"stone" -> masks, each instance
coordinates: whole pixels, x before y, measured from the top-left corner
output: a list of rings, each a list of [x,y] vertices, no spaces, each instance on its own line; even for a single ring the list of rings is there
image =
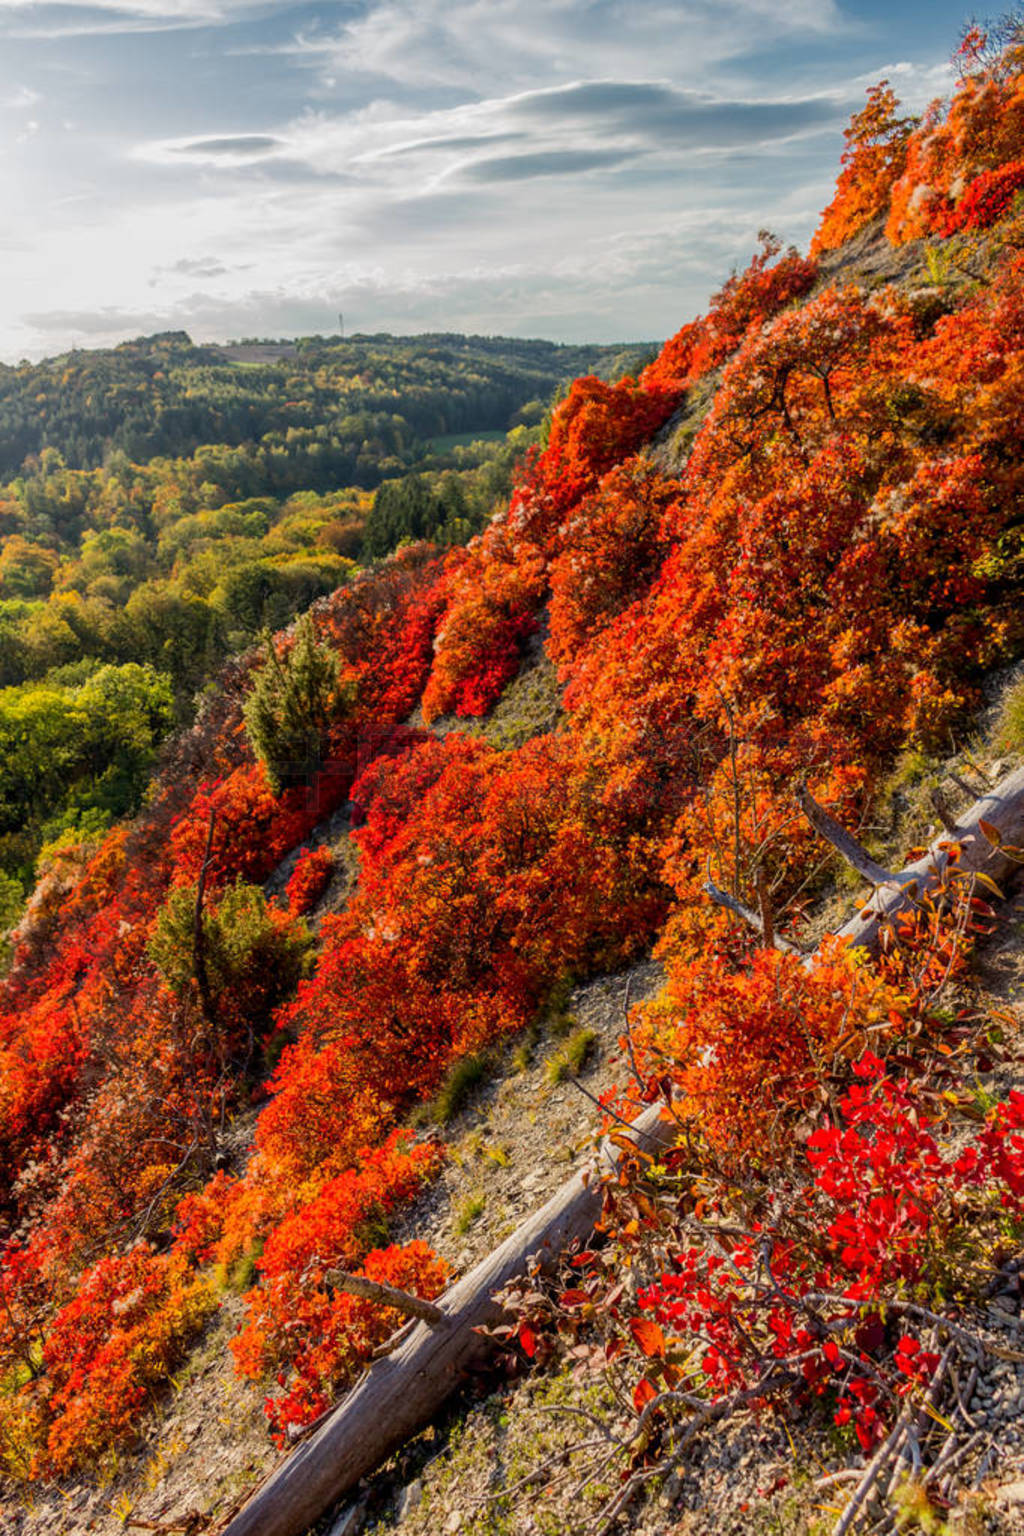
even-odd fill
[[[359,1503],[350,1505],[343,1509],[329,1530],[326,1536],[354,1536],[361,1530],[364,1516],[364,1506]]]
[[[423,1485],[421,1479],[416,1479],[403,1491],[398,1508],[398,1519],[405,1519],[417,1508],[422,1499],[423,1493]]]

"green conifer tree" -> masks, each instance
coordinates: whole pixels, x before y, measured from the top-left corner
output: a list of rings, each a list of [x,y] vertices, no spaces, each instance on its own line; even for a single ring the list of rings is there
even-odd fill
[[[264,765],[270,785],[276,794],[291,785],[309,781],[322,765],[327,728],[352,706],[355,687],[340,687],[338,658],[332,650],[317,640],[313,619],[308,613],[297,621],[292,647],[282,656],[270,636],[266,640],[266,655],[244,707],[244,717],[250,743]]]

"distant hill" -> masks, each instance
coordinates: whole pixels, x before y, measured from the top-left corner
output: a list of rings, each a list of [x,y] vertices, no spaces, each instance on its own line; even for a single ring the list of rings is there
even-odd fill
[[[340,483],[373,486],[386,476],[379,452],[363,453],[365,441],[379,438],[387,453],[411,463],[415,441],[453,433],[506,430],[517,410],[533,398],[546,398],[581,372],[613,377],[636,368],[651,350],[646,346],[571,346],[540,340],[455,335],[319,337],[227,345],[194,345],[185,332],[166,332],[97,351],[76,350],[37,364],[0,368],[0,476],[17,475],[30,457],[55,448],[68,468],[94,468],[119,451],[136,463],[188,455],[201,445],[275,444],[287,438],[292,459],[303,460],[300,477],[273,489],[326,489]]]

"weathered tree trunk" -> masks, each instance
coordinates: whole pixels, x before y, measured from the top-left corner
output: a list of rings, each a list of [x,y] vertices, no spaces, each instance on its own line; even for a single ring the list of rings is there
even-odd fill
[[[487,1355],[490,1343],[472,1330],[500,1318],[492,1295],[527,1270],[532,1260],[551,1268],[572,1240],[588,1241],[601,1210],[601,1173],[614,1170],[623,1155],[618,1147],[606,1140],[586,1172],[577,1171],[519,1230],[439,1299],[444,1322],[416,1324],[393,1353],[372,1365],[326,1421],[268,1479],[222,1530],[222,1536],[302,1536],[312,1522],[399,1446],[426,1425],[458,1384],[463,1371]],[[985,820],[1008,845],[1024,841],[1024,769],[1020,769],[972,806],[957,822],[956,838],[962,850],[957,866],[966,873],[981,871],[998,882],[1020,865],[993,845],[980,828]],[[952,841],[948,832],[934,843],[925,858],[892,877],[895,883],[877,890],[865,910],[839,930],[840,936],[873,950],[884,926],[943,878],[950,856],[939,844]],[[674,1130],[655,1104],[635,1121],[630,1134],[643,1145],[664,1145]]]
[[[623,1153],[607,1140],[585,1170],[579,1170],[530,1219],[437,1301],[446,1319],[438,1324],[418,1323],[394,1352],[373,1364],[325,1422],[285,1460],[223,1529],[223,1536],[300,1536],[327,1508],[428,1422],[457,1386],[464,1371],[490,1353],[491,1343],[473,1330],[499,1320],[503,1314],[491,1296],[535,1263],[550,1269],[573,1240],[588,1241],[600,1213],[602,1175],[616,1168]],[[643,1146],[656,1147],[671,1139],[672,1127],[660,1119],[660,1107],[654,1104],[635,1121],[628,1134]]]

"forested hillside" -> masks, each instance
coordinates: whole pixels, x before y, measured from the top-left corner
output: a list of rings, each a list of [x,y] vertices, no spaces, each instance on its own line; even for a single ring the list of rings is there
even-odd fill
[[[223,669],[193,724],[173,737],[138,815],[94,836],[86,826],[45,860],[0,996],[0,1461],[11,1528],[32,1530],[28,1489],[114,1477],[200,1341],[263,1398],[268,1429],[283,1450],[350,1388],[402,1318],[336,1283],[340,1268],[427,1298],[443,1295],[453,1264],[417,1235],[426,1192],[449,1159],[444,1107],[499,1060],[524,1071],[535,1032],[580,981],[624,971],[654,950],[665,985],[624,1014],[619,1085],[603,1099],[614,1141],[643,1107],[663,1122],[668,1149],[629,1155],[605,1193],[601,1230],[549,1288],[526,1273],[505,1299],[504,1366],[559,1385],[545,1402],[565,1440],[454,1509],[430,1476],[400,1517],[418,1531],[950,1531],[1019,1530],[1024,1133],[1019,996],[992,983],[994,934],[1021,950],[1003,907],[1024,840],[992,819],[1021,800],[1024,628],[1024,33],[1016,27],[966,35],[953,97],[914,120],[883,82],[851,125],[836,193],[807,256],[765,237],[751,262],[635,376],[575,379],[484,530],[464,544],[411,543],[314,600],[307,617]],[[939,841],[873,952],[828,936],[865,902],[834,847],[875,887]],[[196,1512],[152,1510],[154,1458],[109,1508],[160,1529],[215,1530],[241,1490],[196,1490]],[[231,538],[268,539],[258,506],[188,510],[174,537],[224,521]],[[715,1483],[715,1437],[754,1421],[746,1467]],[[576,1078],[590,1042],[571,1034],[553,1080]],[[973,790],[991,792],[969,838],[958,821]],[[1003,884],[986,875],[983,855],[1002,844]],[[343,525],[355,501],[314,515]]]
[[[143,465],[155,458],[187,458],[201,445],[251,446],[235,460],[252,478],[247,494],[279,494],[301,489],[319,491],[349,484],[369,487],[411,460],[424,440],[442,435],[507,429],[514,414],[527,401],[546,398],[581,371],[622,372],[636,358],[637,348],[561,346],[547,341],[453,335],[321,337],[248,346],[194,346],[186,333],[166,333],[125,343],[109,351],[80,350],[40,363],[0,368],[0,477],[17,475],[27,458],[52,447],[70,469],[100,468],[114,452]]]

